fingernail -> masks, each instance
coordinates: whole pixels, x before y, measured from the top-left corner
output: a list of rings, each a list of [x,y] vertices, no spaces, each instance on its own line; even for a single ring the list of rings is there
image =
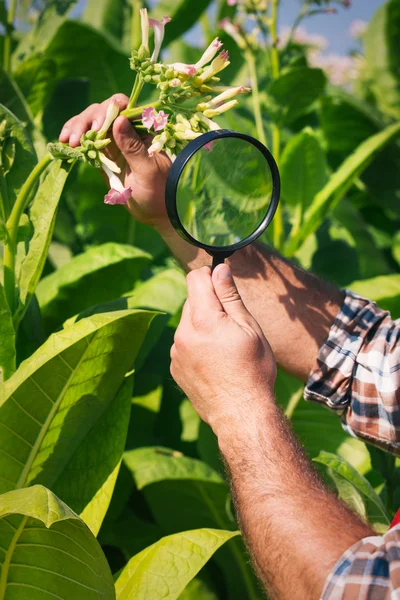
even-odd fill
[[[95,119],[92,123],[92,130],[98,130],[100,126],[98,121],[96,120]]]
[[[72,134],[69,141],[70,145],[72,145],[78,142],[79,140],[78,136],[76,134]]]
[[[59,137],[61,137],[65,135],[69,132],[69,129],[66,125],[65,127],[63,127],[59,135]]]
[[[128,119],[124,117],[122,121],[122,118],[119,122],[119,129],[121,133],[125,134],[130,132],[131,130],[131,125]]]
[[[230,268],[227,264],[223,264],[219,267],[218,272],[218,279],[221,280],[225,280],[231,278],[231,272]]]

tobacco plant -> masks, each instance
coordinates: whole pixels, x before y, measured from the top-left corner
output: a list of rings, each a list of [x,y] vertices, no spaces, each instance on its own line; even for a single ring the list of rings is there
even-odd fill
[[[185,279],[154,230],[135,222],[122,205],[132,193],[124,185],[123,168],[108,158],[109,131],[120,110],[112,101],[103,128],[85,133],[76,149],[56,141],[63,122],[90,104],[124,91],[130,99],[124,114],[141,134],[153,134],[149,153],[165,151],[172,161],[190,140],[217,127],[237,129],[256,136],[271,149],[281,169],[282,203],[272,228],[262,239],[305,267],[377,301],[400,317],[399,184],[400,83],[397,65],[400,0],[384,2],[367,28],[357,23],[353,54],[339,58],[322,52],[325,40],[306,31],[315,14],[347,10],[349,0],[305,0],[292,27],[279,28],[279,0],[167,0],[144,7],[139,0],[89,0],[76,6],[73,0],[0,1],[1,46],[0,95],[0,230],[3,252],[0,292],[0,565],[0,598],[83,598],[254,599],[263,597],[239,535],[214,435],[177,390],[169,375],[169,349],[185,296]],[[302,384],[280,372],[275,393],[311,458],[350,506],[383,532],[399,506],[397,460],[348,436],[335,415],[302,401]],[[203,49],[190,45],[192,26],[202,27]],[[107,174],[108,190],[97,171]]]

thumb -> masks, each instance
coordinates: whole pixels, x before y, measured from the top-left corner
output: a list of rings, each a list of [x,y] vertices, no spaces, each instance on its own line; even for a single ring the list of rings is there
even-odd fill
[[[212,280],[216,294],[223,307],[224,311],[236,321],[239,322],[244,320],[249,321],[250,314],[247,310],[238,291],[232,275],[230,267],[226,264],[221,264],[216,267],[212,275]]]
[[[119,116],[115,121],[113,127],[113,135],[115,142],[125,159],[132,172],[134,172],[143,165],[145,161],[148,162],[149,158],[146,146],[127,118],[123,116]]]

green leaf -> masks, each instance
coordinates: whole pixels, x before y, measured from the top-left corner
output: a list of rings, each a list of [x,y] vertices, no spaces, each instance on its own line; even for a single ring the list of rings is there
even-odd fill
[[[324,407],[311,402],[300,401],[296,406],[291,416],[291,422],[293,429],[310,457],[312,458],[318,455],[322,450],[332,453],[338,454],[347,460],[362,473],[366,473],[370,468],[370,459],[368,451],[364,443],[348,435],[341,425],[340,420],[337,415],[328,410]]]
[[[1,341],[0,350],[0,384],[11,376],[15,370],[16,366],[16,350],[15,346],[16,340],[16,336],[13,324],[12,315],[7,302],[3,285],[0,284],[0,337]]]
[[[160,337],[169,319],[181,309],[187,295],[187,289],[183,272],[177,269],[165,269],[146,281],[137,285],[130,294],[104,304],[95,305],[79,314],[78,319],[94,314],[119,310],[138,308],[154,310],[164,313],[159,315],[153,320],[137,361],[138,368],[142,365],[145,359]],[[132,286],[134,279],[130,282]]]
[[[97,31],[91,27],[77,22],[67,21],[61,27],[47,49],[46,55],[57,62],[59,80],[85,78],[90,80],[89,103],[96,102],[101,102],[107,97],[113,95],[116,91],[130,95],[134,78],[134,73],[130,76],[128,56],[122,53],[120,48],[111,37]]]
[[[28,252],[21,265],[18,281],[19,289],[19,301],[15,318],[17,323],[20,322],[31,300],[42,273],[45,263],[52,236],[58,204],[66,181],[72,166],[59,161],[52,161],[44,181],[38,189],[30,210],[30,215],[34,230],[34,234],[29,246]]]
[[[172,21],[166,26],[163,48],[166,48],[171,42],[180,37],[194,26],[211,3],[211,0],[197,0],[194,2],[191,0],[160,0],[151,12],[151,17],[161,20],[164,15],[171,17]]]
[[[301,245],[320,225],[329,212],[341,199],[346,193],[358,177],[362,174],[372,161],[376,155],[389,143],[395,139],[400,133],[400,122],[388,127],[381,132],[373,136],[361,144],[354,153],[347,158],[338,169],[330,178],[328,182],[315,198],[313,202],[305,214],[303,224],[300,229],[294,236],[289,239],[286,249],[286,254],[291,256]]]
[[[46,597],[60,598],[61,592],[63,600],[73,600],[84,597],[90,600],[95,600],[101,597],[105,600],[115,600],[115,591],[112,576],[108,564],[99,544],[88,528],[75,513],[49,490],[39,485],[26,489],[11,491],[0,496],[0,535],[2,550],[0,557],[1,574],[0,581],[0,597],[40,600]]]
[[[97,536],[111,500],[124,451],[130,417],[133,377],[129,376],[125,381],[115,397],[78,447],[58,479],[52,486],[53,491],[78,513],[91,530],[95,536]]]
[[[168,536],[162,539],[131,559],[116,582],[116,592],[118,600],[145,600],[157,594],[166,600],[176,600],[180,593],[219,548],[226,542],[239,534],[239,532],[226,531],[214,529],[198,529]]]
[[[389,522],[389,518],[381,499],[376,493],[369,482],[348,462],[342,457],[323,451],[321,451],[319,455],[312,460],[312,461],[325,465],[334,471],[347,481],[351,483],[356,489],[359,492],[372,503],[379,512],[380,516],[384,518],[386,522]]]
[[[305,67],[297,67],[285,72],[277,79],[271,82],[267,88],[267,107],[273,119],[281,125],[289,123],[300,116],[310,108],[323,92],[326,82],[326,77],[322,70]]]
[[[11,140],[15,145],[15,155],[12,166],[5,179],[8,197],[8,205],[12,207],[18,194],[37,162],[36,154],[31,141],[23,124],[20,120],[4,106],[0,104],[0,125],[6,120],[6,129],[5,136],[6,140]]]
[[[393,274],[391,275],[381,276],[354,282],[348,286],[349,288],[360,295],[376,302],[382,308],[391,312],[394,319],[400,318],[400,274]]]
[[[142,490],[156,521],[163,529],[165,533],[172,533],[200,527],[208,527],[229,530],[236,529],[236,523],[231,518],[229,488],[222,478],[207,465],[197,460],[185,457],[181,453],[164,448],[149,447],[125,452],[124,461],[133,474],[138,489]],[[250,568],[240,540],[233,540],[216,555],[216,561],[223,571],[230,598],[235,600],[244,598],[253,599],[259,598],[258,585]]]
[[[367,520],[366,508],[362,496],[354,485],[347,479],[343,477],[334,470],[328,468],[328,473],[335,485],[337,489],[340,500],[341,499],[355,512],[363,519]]]
[[[77,314],[91,306],[109,301],[131,291],[143,268],[149,261],[151,256],[144,252],[131,246],[112,243],[108,243],[97,247],[91,248],[85,252],[76,256],[69,262],[40,281],[36,292],[47,331],[52,331],[70,316]],[[128,304],[118,307],[126,308]]]
[[[56,481],[96,422],[100,419],[115,397],[126,373],[132,369],[134,361],[154,313],[139,311],[121,311],[110,314],[95,315],[51,336],[31,357],[21,364],[17,371],[0,389],[0,491],[7,491],[34,483],[41,483],[50,487]]]
[[[377,100],[379,108],[384,112],[395,118],[400,118],[400,76],[398,66],[398,59],[400,52],[400,3],[396,0],[389,0],[377,10],[371,22],[363,39],[367,64],[367,76],[370,81],[370,86]]]
[[[3,105],[21,121],[31,126],[33,117],[30,111],[30,109],[24,96],[16,81],[0,67],[0,78],[1,100]]]
[[[323,148],[318,137],[311,128],[306,128],[300,133],[293,137],[286,146],[281,159],[282,196],[286,203],[294,207],[301,207],[303,210],[309,206],[315,196],[324,186],[328,179],[328,168]]]
[[[22,63],[18,69],[14,74],[20,88],[25,97],[33,116],[41,116],[55,88],[57,71],[57,64],[52,58],[33,57]]]

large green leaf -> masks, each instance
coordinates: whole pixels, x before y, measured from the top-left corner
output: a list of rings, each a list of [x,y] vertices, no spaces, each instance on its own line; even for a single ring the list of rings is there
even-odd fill
[[[292,209],[293,230],[297,230],[301,224],[304,212],[312,202],[317,193],[323,188],[328,179],[328,167],[324,151],[318,137],[311,128],[306,128],[290,140],[286,146],[282,156],[280,166],[282,185],[282,198]]]
[[[400,118],[400,76],[398,66],[398,59],[400,52],[400,3],[396,0],[390,0],[379,8],[369,25],[367,32],[363,39],[367,64],[367,76],[369,76],[370,84],[372,90],[382,111],[396,118]]]
[[[229,488],[222,478],[206,464],[194,459],[187,458],[180,453],[163,448],[150,447],[125,452],[124,461],[133,474],[138,489],[142,490],[156,521],[166,533],[173,533],[200,527],[207,527],[231,530],[237,527],[230,511]],[[249,567],[241,542],[233,539],[216,556],[216,561],[223,571],[230,599],[254,599],[259,598],[258,587],[253,574]]]
[[[208,584],[204,581],[198,577],[196,577],[188,584],[184,590],[179,596],[179,600],[218,600],[218,596]]]
[[[194,2],[191,0],[160,0],[151,12],[152,18],[161,19],[165,15],[171,17],[172,21],[168,25],[165,30],[165,39],[163,47],[167,47],[169,43],[182,36],[196,24],[200,17],[207,8],[211,4],[211,0],[197,0]]]
[[[89,432],[75,452],[59,477],[52,487],[53,491],[78,513],[96,537],[108,508],[114,489],[124,451],[130,415],[133,380],[131,376],[126,379],[115,398],[109,405]]]
[[[325,465],[337,473],[343,478],[354,486],[358,492],[362,494],[368,501],[372,503],[377,510],[379,514],[388,524],[390,520],[382,501],[366,478],[361,475],[350,463],[343,458],[334,454],[323,451],[312,460],[317,463]]]
[[[137,308],[155,310],[165,314],[158,315],[153,321],[148,334],[138,356],[137,367],[141,366],[151,350],[157,342],[169,319],[181,309],[187,295],[185,279],[182,271],[173,268],[164,270],[142,283],[138,284],[130,294],[106,303],[93,306],[80,314],[78,319],[94,314],[119,310]]]
[[[31,113],[30,109],[22,92],[14,79],[0,67],[0,80],[1,100],[2,104],[22,122],[30,125],[33,117]]]
[[[317,456],[321,450],[337,454],[348,460],[351,464],[361,472],[366,473],[370,468],[370,459],[368,451],[364,443],[350,436],[346,432],[342,427],[338,416],[325,408],[314,403],[301,401],[296,406],[291,416],[291,423],[294,431],[299,438],[302,444],[311,458]]]
[[[157,595],[167,600],[176,600],[180,593],[219,548],[226,542],[240,533],[213,529],[198,529],[168,536],[162,539],[131,559],[116,582],[116,592],[118,600],[146,600]]]
[[[1,341],[0,348],[0,383],[11,376],[15,370],[16,362],[15,333],[12,319],[12,315],[7,302],[3,285],[0,284],[0,337]]]
[[[44,181],[39,187],[31,207],[30,215],[34,230],[34,235],[30,242],[28,252],[21,265],[18,281],[19,291],[19,301],[16,313],[16,323],[20,322],[34,294],[44,267],[53,232],[57,209],[60,197],[72,165],[59,161],[53,161],[48,171]]]
[[[35,56],[21,64],[17,71],[14,74],[20,88],[24,95],[34,117],[42,115],[43,111],[51,96],[55,88],[57,71],[57,64],[52,58],[44,58]]]
[[[115,590],[110,569],[100,546],[91,532],[75,513],[49,490],[39,485],[24,489],[11,491],[0,496],[0,538],[1,542],[0,563],[1,567],[0,586],[0,599],[16,598],[30,600],[41,600],[48,597],[61,598],[65,600],[74,600],[78,598],[115,600]]]
[[[151,255],[131,246],[112,243],[107,243],[100,246],[92,248],[78,255],[66,264],[40,281],[36,292],[47,331],[52,331],[68,318],[94,305],[106,302],[118,297],[132,290],[139,276],[142,269],[151,259]]]
[[[0,123],[6,122],[5,138],[7,143],[13,145],[14,151],[14,157],[11,168],[7,174],[5,180],[8,198],[8,205],[11,207],[14,203],[17,196],[22,186],[35,166],[37,161],[36,154],[25,127],[20,120],[4,106],[0,104]]]
[[[296,207],[301,206],[303,209],[308,207],[314,197],[323,187],[327,181],[328,177],[328,168],[323,148],[318,137],[311,128],[307,128],[293,137],[286,146],[281,159],[282,196],[286,203]]]
[[[326,82],[326,77],[322,70],[305,67],[296,67],[285,72],[277,79],[271,82],[267,88],[267,107],[273,119],[280,124],[284,124],[289,123],[307,111],[323,92]]]
[[[0,491],[7,491],[34,483],[41,483],[50,487],[56,481],[83,441],[115,397],[127,371],[132,369],[134,361],[154,313],[139,311],[121,311],[109,314],[97,315],[83,320],[52,336],[28,359],[22,363],[17,371],[0,389]],[[85,487],[83,495],[88,493]]]
[[[100,102],[117,92],[130,94],[134,78],[134,73],[130,76],[128,56],[124,55],[119,47],[111,37],[97,31],[88,25],[76,22],[67,21],[61,27],[47,49],[47,56],[55,60],[58,66],[58,76],[60,80],[71,78],[87,78],[90,82],[90,91],[89,102]]]
[[[331,177],[328,182],[315,198],[313,202],[305,214],[303,224],[300,229],[294,236],[289,239],[286,249],[286,254],[292,255],[306,239],[310,235],[317,229],[329,212],[340,200],[346,193],[353,184],[356,179],[360,176],[378,153],[389,143],[398,137],[400,130],[400,122],[388,127],[381,132],[371,137],[360,145],[354,153],[347,158],[339,168]]]
[[[400,274],[393,274],[391,275],[381,276],[354,282],[348,286],[353,291],[367,298],[377,302],[378,306],[382,308],[390,311],[394,319],[400,318]]]
[[[329,96],[325,96],[321,100],[320,116],[323,133],[328,145],[329,158],[334,169],[365,140],[384,128],[384,123],[371,105],[362,102],[350,95],[336,89],[334,93],[331,91]],[[392,143],[382,150],[373,162],[365,171],[362,176],[362,180],[366,187],[366,191],[373,196],[379,205],[388,208],[396,214],[400,215],[400,206],[398,200],[400,184],[398,174],[400,167],[400,148],[398,144]],[[385,185],[382,186],[381,172],[385,171]]]

